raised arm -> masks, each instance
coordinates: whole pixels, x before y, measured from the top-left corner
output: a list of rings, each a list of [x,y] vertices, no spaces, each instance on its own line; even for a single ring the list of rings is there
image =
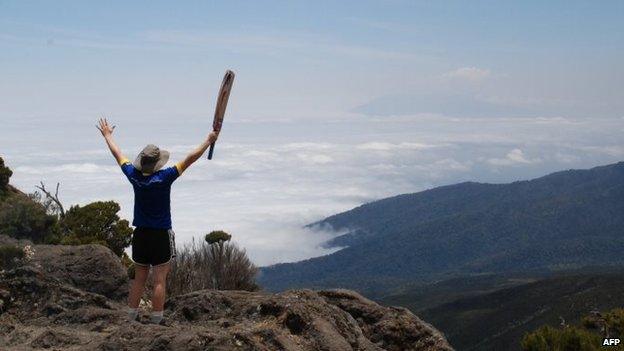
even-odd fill
[[[216,141],[218,137],[218,132],[213,131],[209,134],[205,140],[184,158],[183,160],[176,164],[177,167],[180,174],[186,170],[187,168],[201,157],[210,145]]]
[[[116,160],[119,165],[121,165],[128,160],[122,153],[120,148],[116,144],[113,139],[112,134],[116,126],[110,126],[106,118],[100,118],[96,127],[100,131],[106,142],[112,154]]]

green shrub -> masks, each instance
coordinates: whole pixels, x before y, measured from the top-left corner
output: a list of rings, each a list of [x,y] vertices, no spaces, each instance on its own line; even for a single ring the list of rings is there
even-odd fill
[[[0,156],[0,233],[18,239],[27,239],[36,243],[49,242],[53,241],[58,237],[57,218],[47,212],[45,207],[37,201],[36,195],[26,195],[21,192],[9,192],[9,180],[13,173],[9,168],[5,166],[4,161]]]
[[[612,310],[605,314],[605,320],[609,330],[611,336],[615,336],[620,337],[624,336],[624,309],[618,308]]]
[[[543,326],[535,331],[525,334],[521,342],[521,346],[524,351],[584,351],[603,350],[602,344],[603,338],[621,338],[624,333],[624,309],[617,308],[603,314],[599,312],[595,311],[589,315],[582,318],[580,327],[572,326],[567,326],[563,328],[554,328],[550,326]],[[608,347],[611,350],[624,350],[624,345]]]
[[[1,156],[0,158],[0,198],[4,197],[8,192],[8,188],[9,180],[13,173],[12,172],[9,168],[5,166],[4,161]]]
[[[597,351],[601,349],[602,341],[602,337],[586,330],[575,327],[568,327],[561,329],[554,328],[550,326],[544,326],[533,332],[527,334],[522,338],[521,346],[524,351]]]
[[[57,234],[57,229],[56,225],[57,221],[56,217],[47,214],[44,207],[27,196],[21,194],[17,194],[5,198],[0,204],[0,234],[4,234],[19,239],[28,239],[36,243],[47,242]]]
[[[205,235],[205,241],[209,244],[213,244],[221,242],[226,242],[230,240],[231,239],[231,235],[221,230],[216,230],[218,231],[213,231],[208,234]]]
[[[20,263],[25,257],[25,253],[23,249],[17,246],[11,245],[2,245],[0,248],[0,268],[5,269],[10,269],[15,267],[20,264]]]
[[[61,243],[70,245],[87,244],[100,244],[108,247],[117,255],[121,257],[124,249],[130,245],[131,241],[132,230],[127,220],[122,220],[117,214],[120,209],[120,205],[113,201],[108,201],[104,202],[94,202],[84,206],[75,205],[68,210],[61,222],[61,225],[66,232]]]
[[[128,221],[120,219],[117,213],[120,209],[119,205],[113,201],[103,202],[96,202],[83,206],[72,206],[69,211],[65,212],[61,203],[58,198],[58,183],[55,192],[47,191],[43,182],[37,188],[41,191],[28,195],[17,192],[8,194],[8,183],[13,171],[4,165],[4,160],[0,157],[0,234],[4,234],[17,239],[28,239],[36,243],[60,244],[69,245],[92,244],[100,244],[108,247],[116,254],[121,257],[124,249],[130,245],[132,230],[129,225]]]

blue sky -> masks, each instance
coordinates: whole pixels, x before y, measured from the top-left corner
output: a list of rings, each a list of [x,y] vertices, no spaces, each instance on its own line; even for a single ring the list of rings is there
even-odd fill
[[[499,182],[530,178],[561,169],[589,167],[623,160],[624,104],[624,1],[297,1],[192,1],[168,2],[0,1],[0,153],[15,171],[13,183],[30,192],[39,181],[62,182],[62,195],[71,204],[111,198],[121,203],[123,216],[131,216],[132,197],[93,126],[101,114],[117,123],[116,137],[130,158],[148,141],[171,150],[173,159],[182,157],[208,133],[216,93],[225,68],[236,70],[237,77],[228,108],[226,124],[214,162],[201,161],[189,171],[174,189],[174,222],[182,244],[212,229],[229,229],[259,264],[299,259],[326,253],[318,244],[335,232],[309,233],[300,226],[377,198],[468,180]]]
[[[595,3],[590,1],[463,2],[371,1],[346,2],[300,1],[255,2],[109,2],[103,3],[75,1],[2,1],[0,7],[3,91],[11,102],[6,104],[11,111],[23,113],[35,108],[27,92],[34,86],[57,92],[52,97],[34,97],[60,113],[67,110],[71,95],[82,98],[71,107],[77,112],[98,109],[109,112],[119,104],[120,111],[132,104],[137,111],[148,112],[148,107],[136,107],[141,102],[162,110],[180,111],[183,103],[187,112],[199,112],[196,96],[184,90],[207,92],[208,78],[227,67],[235,67],[245,81],[245,91],[239,93],[251,103],[238,107],[244,113],[303,114],[319,105],[335,113],[341,113],[371,102],[376,98],[398,95],[393,104],[404,105],[406,99],[434,94],[439,104],[452,104],[458,95],[494,99],[504,106],[531,105],[535,113],[588,113],[617,116],[623,106],[620,88],[623,79],[620,67],[624,42],[623,20],[624,4],[620,1]],[[480,85],[463,85],[457,82],[440,81],[440,76],[462,67],[474,68],[484,76]],[[437,104],[423,111],[407,106],[402,113],[437,112]],[[259,90],[274,94],[253,100]]]

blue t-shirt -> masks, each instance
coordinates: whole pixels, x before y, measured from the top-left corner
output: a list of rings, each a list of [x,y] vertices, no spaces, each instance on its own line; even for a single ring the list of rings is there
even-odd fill
[[[135,196],[133,226],[138,227],[161,229],[171,229],[172,227],[170,204],[170,193],[172,183],[179,177],[180,173],[177,166],[162,169],[152,174],[145,176],[132,165],[129,161],[124,161],[121,166],[122,171],[127,177],[133,187]]]

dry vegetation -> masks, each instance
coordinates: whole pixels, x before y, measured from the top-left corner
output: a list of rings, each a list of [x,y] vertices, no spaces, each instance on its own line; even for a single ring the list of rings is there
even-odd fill
[[[245,251],[232,242],[220,240],[211,244],[204,242],[198,243],[194,241],[178,250],[177,256],[172,262],[167,284],[168,295],[173,296],[204,289],[229,290],[241,290],[254,291],[258,289],[255,279],[258,269],[248,258]]]

